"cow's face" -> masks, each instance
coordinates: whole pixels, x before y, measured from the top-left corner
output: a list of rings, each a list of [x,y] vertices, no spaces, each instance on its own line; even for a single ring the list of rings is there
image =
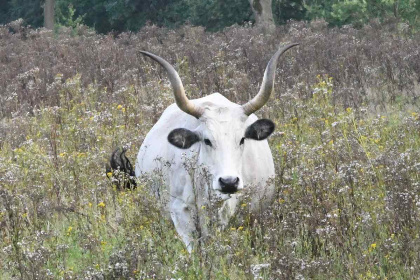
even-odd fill
[[[289,44],[279,49],[268,62],[258,94],[244,105],[230,106],[226,108],[202,104],[198,105],[188,99],[180,78],[173,66],[159,56],[144,51],[140,52],[153,59],[162,65],[167,71],[174,93],[175,101],[179,109],[199,120],[200,124],[194,132],[180,127],[170,132],[167,140],[177,148],[188,149],[193,145],[200,145],[199,163],[207,166],[213,178],[213,189],[226,193],[233,193],[244,187],[242,170],[244,150],[246,145],[252,145],[252,141],[265,139],[274,131],[274,123],[268,120],[259,120],[250,125],[246,125],[247,118],[266,104],[274,88],[275,73],[278,59],[284,52],[299,44]]]
[[[199,145],[199,151],[198,164],[205,166],[208,170],[212,178],[212,188],[218,192],[231,194],[236,192],[244,187],[243,181],[242,166],[244,162],[244,150],[246,145],[253,145],[253,141],[258,141],[266,139],[274,130],[274,124],[272,121],[265,119],[258,120],[251,124],[247,123],[248,116],[243,111],[242,106],[232,107],[222,107],[206,104],[203,115],[199,118],[200,124],[194,131],[181,128],[176,129],[170,132],[168,136],[168,141],[173,145],[182,149],[188,149],[195,145]]]

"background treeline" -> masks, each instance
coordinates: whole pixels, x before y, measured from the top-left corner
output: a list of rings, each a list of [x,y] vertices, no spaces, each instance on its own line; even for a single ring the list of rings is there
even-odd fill
[[[218,0],[68,0],[56,0],[55,4],[56,24],[70,26],[82,23],[93,28],[98,32],[105,33],[112,31],[137,31],[147,23],[173,28],[188,23],[193,25],[204,26],[207,30],[215,31],[234,24],[243,24],[247,22],[254,22],[254,17],[248,0],[234,0],[228,1]],[[420,18],[420,0],[325,0],[272,0],[273,17],[276,23],[282,24],[291,19],[302,20],[325,19],[330,25],[337,26],[352,24],[359,27],[373,18],[378,18],[382,21],[392,20],[407,23],[409,27],[419,28]],[[20,18],[24,19],[25,23],[40,28],[43,24],[43,0],[0,0],[0,25]]]

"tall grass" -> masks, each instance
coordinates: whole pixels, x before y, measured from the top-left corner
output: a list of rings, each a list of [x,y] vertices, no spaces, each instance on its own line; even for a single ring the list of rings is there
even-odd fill
[[[254,29],[237,27],[218,33],[205,33],[201,28],[187,27],[177,31],[149,27],[137,34],[123,34],[118,37],[96,35],[82,29],[78,36],[37,31],[14,26],[0,27],[0,63],[5,66],[0,74],[1,110],[0,145],[0,279],[272,279],[414,279],[420,277],[420,120],[418,107],[420,62],[418,48],[419,38],[409,37],[392,27],[368,26],[363,29],[326,29],[322,22],[308,24],[292,23],[278,30],[276,35],[264,37]],[[104,164],[113,148],[120,144],[130,148],[127,154],[133,160],[144,137],[166,107],[173,102],[172,91],[163,70],[139,56],[138,50],[145,49],[163,56],[177,66],[188,93],[196,97],[218,90],[235,102],[244,102],[256,93],[266,62],[279,43],[298,40],[302,45],[284,58],[279,67],[275,94],[260,114],[270,118],[278,124],[270,143],[276,166],[276,198],[270,210],[253,221],[246,199],[240,205],[237,217],[226,230],[213,226],[209,235],[191,255],[187,253],[171,222],[160,210],[159,203],[150,193],[147,179],[142,177],[135,191],[118,191],[105,174]],[[212,214],[211,209],[200,209],[203,215]]]

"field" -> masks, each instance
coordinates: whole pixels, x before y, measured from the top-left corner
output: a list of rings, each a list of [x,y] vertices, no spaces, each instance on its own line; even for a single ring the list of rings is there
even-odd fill
[[[205,33],[202,28],[187,26],[175,31],[148,25],[138,33],[99,35],[85,28],[63,30],[58,33],[29,29],[16,22],[0,28],[0,279],[347,279],[418,279],[420,275],[420,36],[411,34],[401,25],[371,23],[359,30],[349,27],[329,29],[323,21],[309,23],[293,22],[278,28],[273,35],[263,35],[251,27],[233,27],[217,33]],[[237,219],[226,229],[212,228],[211,233],[191,255],[187,253],[170,220],[161,214],[159,203],[148,191],[148,181],[140,179],[138,189],[119,192],[105,174],[105,163],[116,146],[128,147],[127,156],[134,162],[143,139],[165,108],[173,102],[172,90],[163,69],[138,52],[144,49],[162,56],[177,68],[189,97],[196,98],[218,91],[236,103],[244,103],[257,93],[267,61],[280,45],[298,41],[300,46],[288,52],[279,63],[274,92],[269,102],[257,115],[273,120],[277,127],[269,141],[276,165],[276,198],[269,211],[251,218],[247,201],[241,204]],[[212,209],[200,209],[213,225]]]

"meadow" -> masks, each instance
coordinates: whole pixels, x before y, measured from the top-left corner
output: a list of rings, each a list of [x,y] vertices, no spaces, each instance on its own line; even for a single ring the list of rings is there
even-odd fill
[[[0,279],[418,279],[420,273],[420,34],[413,34],[402,24],[372,22],[359,30],[351,27],[328,28],[324,21],[292,22],[265,36],[256,28],[236,26],[211,34],[198,27],[186,26],[176,30],[147,26],[137,33],[100,35],[87,28],[63,29],[57,33],[42,29],[34,30],[13,22],[0,28]],[[279,62],[274,92],[269,102],[257,115],[276,122],[276,130],[269,140],[276,167],[276,196],[270,209],[256,217],[250,215],[248,200],[241,202],[237,217],[226,230],[213,225],[210,235],[190,255],[177,235],[171,221],[161,213],[159,201],[149,193],[147,178],[140,178],[136,189],[122,191],[106,176],[105,164],[113,150],[119,146],[128,148],[127,156],[134,162],[143,139],[166,107],[174,102],[171,88],[164,69],[138,53],[142,49],[159,55],[173,64],[179,73],[189,98],[197,98],[218,91],[234,102],[243,104],[257,93],[267,61],[279,45],[297,41],[301,45],[285,54]],[[212,226],[214,209],[200,209]]]

